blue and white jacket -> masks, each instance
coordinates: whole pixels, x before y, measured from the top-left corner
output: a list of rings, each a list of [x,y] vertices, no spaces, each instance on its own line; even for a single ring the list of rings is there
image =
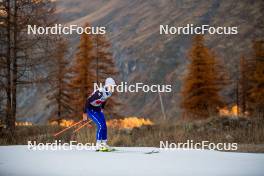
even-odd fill
[[[87,113],[87,109],[91,109],[96,111],[100,111],[105,108],[104,107],[106,103],[107,97],[108,99],[111,95],[111,92],[109,91],[104,87],[104,88],[99,89],[94,92],[87,98],[84,109],[84,113]]]

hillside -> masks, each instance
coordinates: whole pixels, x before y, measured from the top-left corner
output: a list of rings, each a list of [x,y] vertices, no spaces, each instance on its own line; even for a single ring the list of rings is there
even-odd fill
[[[159,25],[184,26],[189,23],[198,25],[207,24],[214,26],[238,26],[239,35],[205,35],[207,45],[214,50],[219,59],[224,63],[232,78],[239,62],[239,58],[243,55],[250,57],[251,51],[251,41],[255,39],[263,39],[264,19],[263,21],[264,5],[263,0],[249,1],[244,0],[239,2],[220,0],[168,0],[164,1],[154,0],[98,0],[94,1],[90,0],[57,0],[58,12],[62,23],[83,25],[87,21],[94,25],[107,26],[107,33],[112,43],[114,56],[121,73],[120,81],[135,82],[142,82],[146,84],[172,84],[174,87],[172,93],[162,94],[166,113],[168,117],[178,117],[180,112],[179,107],[180,98],[179,95],[182,78],[186,72],[186,65],[188,62],[186,58],[186,53],[190,47],[192,35],[159,35]],[[152,93],[128,93],[123,95],[123,115],[131,115],[156,118],[161,116],[159,100],[158,94]],[[43,91],[36,90],[36,94],[32,97],[39,97],[32,99],[27,99],[27,93],[22,96],[25,101],[20,102],[20,108],[25,110],[18,116],[29,117],[34,121],[35,116],[39,118],[38,122],[43,122],[48,116],[48,112],[44,108],[46,101]],[[229,97],[228,102],[233,102],[233,86],[231,83],[223,93]],[[78,36],[71,36],[73,50],[78,42]],[[33,102],[32,106],[28,105],[29,101]],[[34,109],[34,111],[27,111],[30,109]],[[36,106],[41,103],[42,106]]]

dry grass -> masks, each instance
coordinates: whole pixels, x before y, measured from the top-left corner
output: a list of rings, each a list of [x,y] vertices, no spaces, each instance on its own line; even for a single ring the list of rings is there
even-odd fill
[[[264,129],[264,120],[247,120],[242,122],[235,120],[225,120],[213,118],[205,121],[186,122],[180,121],[174,123],[168,122],[156,123],[156,125],[150,126],[144,126],[140,128],[135,128],[131,130],[126,130],[108,129],[109,144],[115,146],[155,146],[159,147],[160,141],[179,142],[185,142],[188,140],[192,140],[195,142],[208,141],[216,143],[219,142],[229,142],[238,143],[239,147],[238,151],[253,152],[264,152]],[[63,142],[68,142],[72,140],[82,143],[95,142],[95,127],[91,128],[82,128],[77,134],[73,134],[70,130],[56,138],[51,135],[63,128],[56,126],[28,126],[26,127],[18,127],[16,133],[14,144],[27,144],[28,140],[33,141],[46,143],[49,142],[54,142],[54,140],[60,140]],[[7,141],[3,132],[0,132],[0,145],[8,145]]]

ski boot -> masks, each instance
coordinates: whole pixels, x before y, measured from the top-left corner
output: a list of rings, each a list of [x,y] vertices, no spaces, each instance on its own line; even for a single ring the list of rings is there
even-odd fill
[[[112,148],[108,145],[107,146],[106,140],[102,140],[104,141],[97,141],[96,146],[97,147],[96,150],[98,152],[110,152],[115,150]]]

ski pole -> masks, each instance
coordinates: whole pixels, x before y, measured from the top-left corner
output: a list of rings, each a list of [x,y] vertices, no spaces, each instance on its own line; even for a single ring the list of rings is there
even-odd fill
[[[91,121],[92,120],[90,120],[86,122],[82,125],[73,131],[73,133],[76,133],[77,132],[86,125],[88,125],[88,123],[90,128],[93,127],[89,124]]]
[[[75,126],[81,123],[83,121],[81,120],[79,121],[64,129],[58,132],[53,135],[55,137],[62,133]]]

